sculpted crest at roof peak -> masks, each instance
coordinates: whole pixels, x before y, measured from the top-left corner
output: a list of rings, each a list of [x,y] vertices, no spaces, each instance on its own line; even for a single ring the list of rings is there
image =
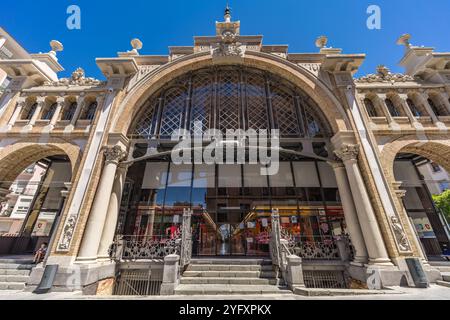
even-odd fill
[[[391,73],[389,69],[385,66],[380,64],[377,68],[377,73],[375,74],[370,74],[362,77],[355,80],[355,82],[360,83],[386,82],[402,82],[415,81],[418,79],[417,78],[407,75],[399,73]]]
[[[57,81],[48,81],[44,83],[44,86],[96,86],[101,85],[105,82],[103,82],[94,78],[89,77],[85,77],[85,73],[84,69],[80,68],[77,68],[72,74],[70,78],[62,78]]]

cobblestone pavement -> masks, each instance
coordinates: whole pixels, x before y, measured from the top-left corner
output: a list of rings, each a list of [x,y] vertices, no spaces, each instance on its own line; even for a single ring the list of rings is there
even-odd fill
[[[308,297],[291,294],[271,295],[260,295],[256,296],[252,295],[216,296],[165,296],[143,297],[131,297],[115,296],[111,297],[85,296],[78,292],[72,293],[65,293],[57,292],[39,295],[27,292],[5,291],[0,291],[0,300],[88,300],[92,299],[97,300],[107,300],[112,299],[116,300],[125,299],[148,300],[240,300],[418,300],[450,300],[450,288],[448,288],[436,285],[432,285],[429,289],[424,289],[393,287],[395,294],[360,295],[358,296],[338,296]]]

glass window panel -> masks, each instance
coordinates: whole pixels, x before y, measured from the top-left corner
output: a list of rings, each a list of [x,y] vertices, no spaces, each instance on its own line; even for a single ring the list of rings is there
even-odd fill
[[[166,182],[168,171],[168,162],[147,162],[142,187],[142,189],[164,189],[166,186]]]
[[[413,163],[409,161],[395,161],[394,164],[394,174],[396,181],[400,181],[409,186],[420,186],[422,185],[415,168]]]
[[[270,184],[271,187],[293,187],[294,185],[290,163],[291,162],[280,162],[279,165],[279,169],[278,174],[271,176],[269,176]]]
[[[293,165],[295,179],[297,187],[320,187],[319,181],[315,164],[315,163],[311,161],[309,162],[294,162]]]
[[[200,165],[195,165],[194,171],[194,175],[193,188],[214,188],[215,186],[215,165],[199,164]]]
[[[170,169],[170,171],[168,181],[168,187],[189,187],[191,186],[192,174],[192,165],[186,164],[179,165],[171,164]]]
[[[262,175],[261,173],[261,169],[265,171],[266,173],[267,169],[265,167],[258,164],[247,164],[243,166],[244,170],[244,187],[268,187],[268,184],[267,175]]]
[[[318,164],[318,168],[323,188],[338,188],[335,175],[333,168],[330,165],[325,162],[319,162]]]
[[[222,164],[224,165],[219,165],[219,174],[218,187],[221,188],[238,188],[242,187],[241,174],[241,165],[231,164],[232,165],[226,164]]]

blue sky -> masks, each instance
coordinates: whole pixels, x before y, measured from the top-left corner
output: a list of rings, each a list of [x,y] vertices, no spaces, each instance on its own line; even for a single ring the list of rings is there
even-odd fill
[[[168,54],[168,46],[192,45],[194,35],[214,35],[214,22],[222,19],[226,0],[169,0],[164,1],[134,0],[132,6],[127,6],[127,1],[81,0],[16,0],[3,3],[0,13],[0,24],[30,52],[49,52],[49,41],[53,39],[61,40],[66,50],[58,54],[59,60],[66,70],[59,76],[67,76],[79,66],[84,68],[88,76],[103,78],[95,63],[95,57],[113,57],[120,51],[130,50],[130,39],[139,37],[145,45],[140,54]],[[234,20],[241,20],[241,34],[251,35],[258,34],[264,35],[264,44],[289,44],[289,52],[317,52],[314,43],[318,35],[328,35],[330,46],[342,48],[345,53],[366,53],[367,57],[358,75],[372,73],[378,64],[385,64],[394,71],[401,72],[401,68],[397,65],[403,53],[403,48],[394,44],[399,35],[407,32],[412,34],[411,44],[431,46],[442,52],[450,51],[450,0],[329,0],[325,1],[283,0],[230,0]],[[382,11],[382,30],[369,30],[366,26],[366,8],[372,4],[380,6]],[[81,30],[69,30],[66,26],[66,8],[74,3],[81,8]]]

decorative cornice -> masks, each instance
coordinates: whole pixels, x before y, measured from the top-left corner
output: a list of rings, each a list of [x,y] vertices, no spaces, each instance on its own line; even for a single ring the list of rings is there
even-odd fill
[[[379,65],[377,68],[377,74],[370,74],[354,80],[357,83],[371,83],[380,82],[384,83],[389,82],[389,83],[402,82],[415,81],[419,79],[411,76],[398,73],[391,73],[389,69],[383,65]]]
[[[62,78],[57,81],[48,81],[44,82],[44,86],[54,86],[59,87],[63,86],[67,87],[74,86],[97,86],[105,84],[105,82],[93,78],[87,77],[85,77],[85,72],[82,68],[78,68],[72,73],[71,78]]]

